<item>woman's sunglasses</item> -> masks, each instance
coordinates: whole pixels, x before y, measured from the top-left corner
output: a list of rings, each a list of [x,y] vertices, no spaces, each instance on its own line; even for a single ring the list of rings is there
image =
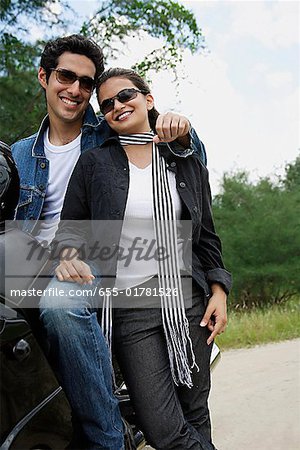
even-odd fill
[[[56,74],[56,78],[59,83],[67,85],[72,85],[75,81],[79,81],[80,88],[88,92],[92,92],[95,86],[95,82],[93,78],[86,76],[80,76],[82,77],[77,76],[74,72],[69,70],[60,68],[56,69],[57,68],[51,68],[50,70],[55,72]]]
[[[103,115],[105,115],[114,109],[114,103],[116,99],[121,103],[125,103],[137,97],[138,93],[148,94],[147,93],[146,91],[142,91],[134,88],[127,88],[122,90],[117,94],[117,95],[111,98],[107,99],[104,100],[100,105],[100,109]]]

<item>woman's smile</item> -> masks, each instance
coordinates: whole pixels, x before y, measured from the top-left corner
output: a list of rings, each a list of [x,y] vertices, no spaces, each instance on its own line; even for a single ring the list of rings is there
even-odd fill
[[[151,94],[143,94],[131,80],[120,77],[112,77],[106,81],[100,86],[98,94],[99,98],[98,98],[100,106],[108,100],[113,99],[112,109],[105,113],[105,119],[110,127],[119,134],[127,134],[148,132],[150,129],[148,114],[149,110],[153,108],[154,104],[153,98]],[[120,96],[118,99],[118,94],[128,90],[136,90],[138,94],[125,101]]]
[[[118,121],[123,121],[127,119],[132,113],[134,111],[126,111],[116,116],[115,120]]]

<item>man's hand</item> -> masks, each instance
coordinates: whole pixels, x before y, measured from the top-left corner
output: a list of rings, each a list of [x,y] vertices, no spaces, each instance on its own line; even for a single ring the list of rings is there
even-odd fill
[[[171,142],[175,140],[186,149],[190,146],[190,140],[189,136],[190,124],[187,118],[181,115],[171,112],[167,112],[169,113],[159,115],[157,119],[156,126],[157,135],[155,136],[153,140],[155,143],[164,142]]]
[[[213,294],[210,299],[204,315],[199,326],[203,327],[207,326],[210,331],[212,332],[207,341],[208,346],[212,342],[217,335],[225,331],[227,323],[227,307],[226,305],[227,297],[221,286],[217,284],[212,284],[212,290]]]
[[[61,281],[75,282],[82,285],[85,284],[92,284],[95,277],[93,275],[88,264],[85,263],[78,258],[78,253],[76,249],[72,248],[67,248],[62,251],[60,263],[55,270],[56,275],[58,280]]]

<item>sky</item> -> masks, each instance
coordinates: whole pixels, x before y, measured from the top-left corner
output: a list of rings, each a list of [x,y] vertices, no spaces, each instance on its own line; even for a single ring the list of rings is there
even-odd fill
[[[296,1],[275,0],[255,1],[228,1],[224,0],[212,1],[180,1],[194,13],[205,37],[208,52],[192,55],[187,51],[182,65],[179,70],[186,78],[179,83],[177,95],[172,74],[167,72],[154,75],[152,87],[157,107],[161,112],[172,110],[187,116],[207,149],[211,186],[214,195],[219,191],[223,174],[244,170],[248,171],[251,180],[256,181],[259,177],[279,175],[283,173],[286,163],[292,162],[300,153],[299,132],[300,117],[299,110],[300,91],[299,86],[299,25],[300,3]],[[109,65],[128,67],[136,61],[136,54],[142,55],[156,46],[158,41],[145,35],[142,40],[129,39],[127,53]],[[69,0],[79,18],[89,17],[97,6],[97,2],[92,0]]]

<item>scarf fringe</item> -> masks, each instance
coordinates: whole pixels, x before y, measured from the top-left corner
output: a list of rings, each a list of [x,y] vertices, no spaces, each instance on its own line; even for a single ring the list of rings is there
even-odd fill
[[[167,174],[167,168],[164,158],[160,156],[157,146],[153,143],[153,158],[152,162],[153,178],[154,216],[154,225],[157,247],[165,248],[166,252],[169,257],[159,263],[159,286],[164,294],[169,287],[171,294],[177,289],[178,296],[174,295],[170,296],[162,295],[161,300],[163,326],[166,337],[172,375],[175,385],[183,384],[189,387],[193,386],[191,374],[193,368],[200,369],[196,363],[195,357],[189,331],[189,324],[185,312],[184,299],[180,273],[177,237],[176,214],[171,195]],[[191,358],[191,365],[189,362],[189,353]]]

